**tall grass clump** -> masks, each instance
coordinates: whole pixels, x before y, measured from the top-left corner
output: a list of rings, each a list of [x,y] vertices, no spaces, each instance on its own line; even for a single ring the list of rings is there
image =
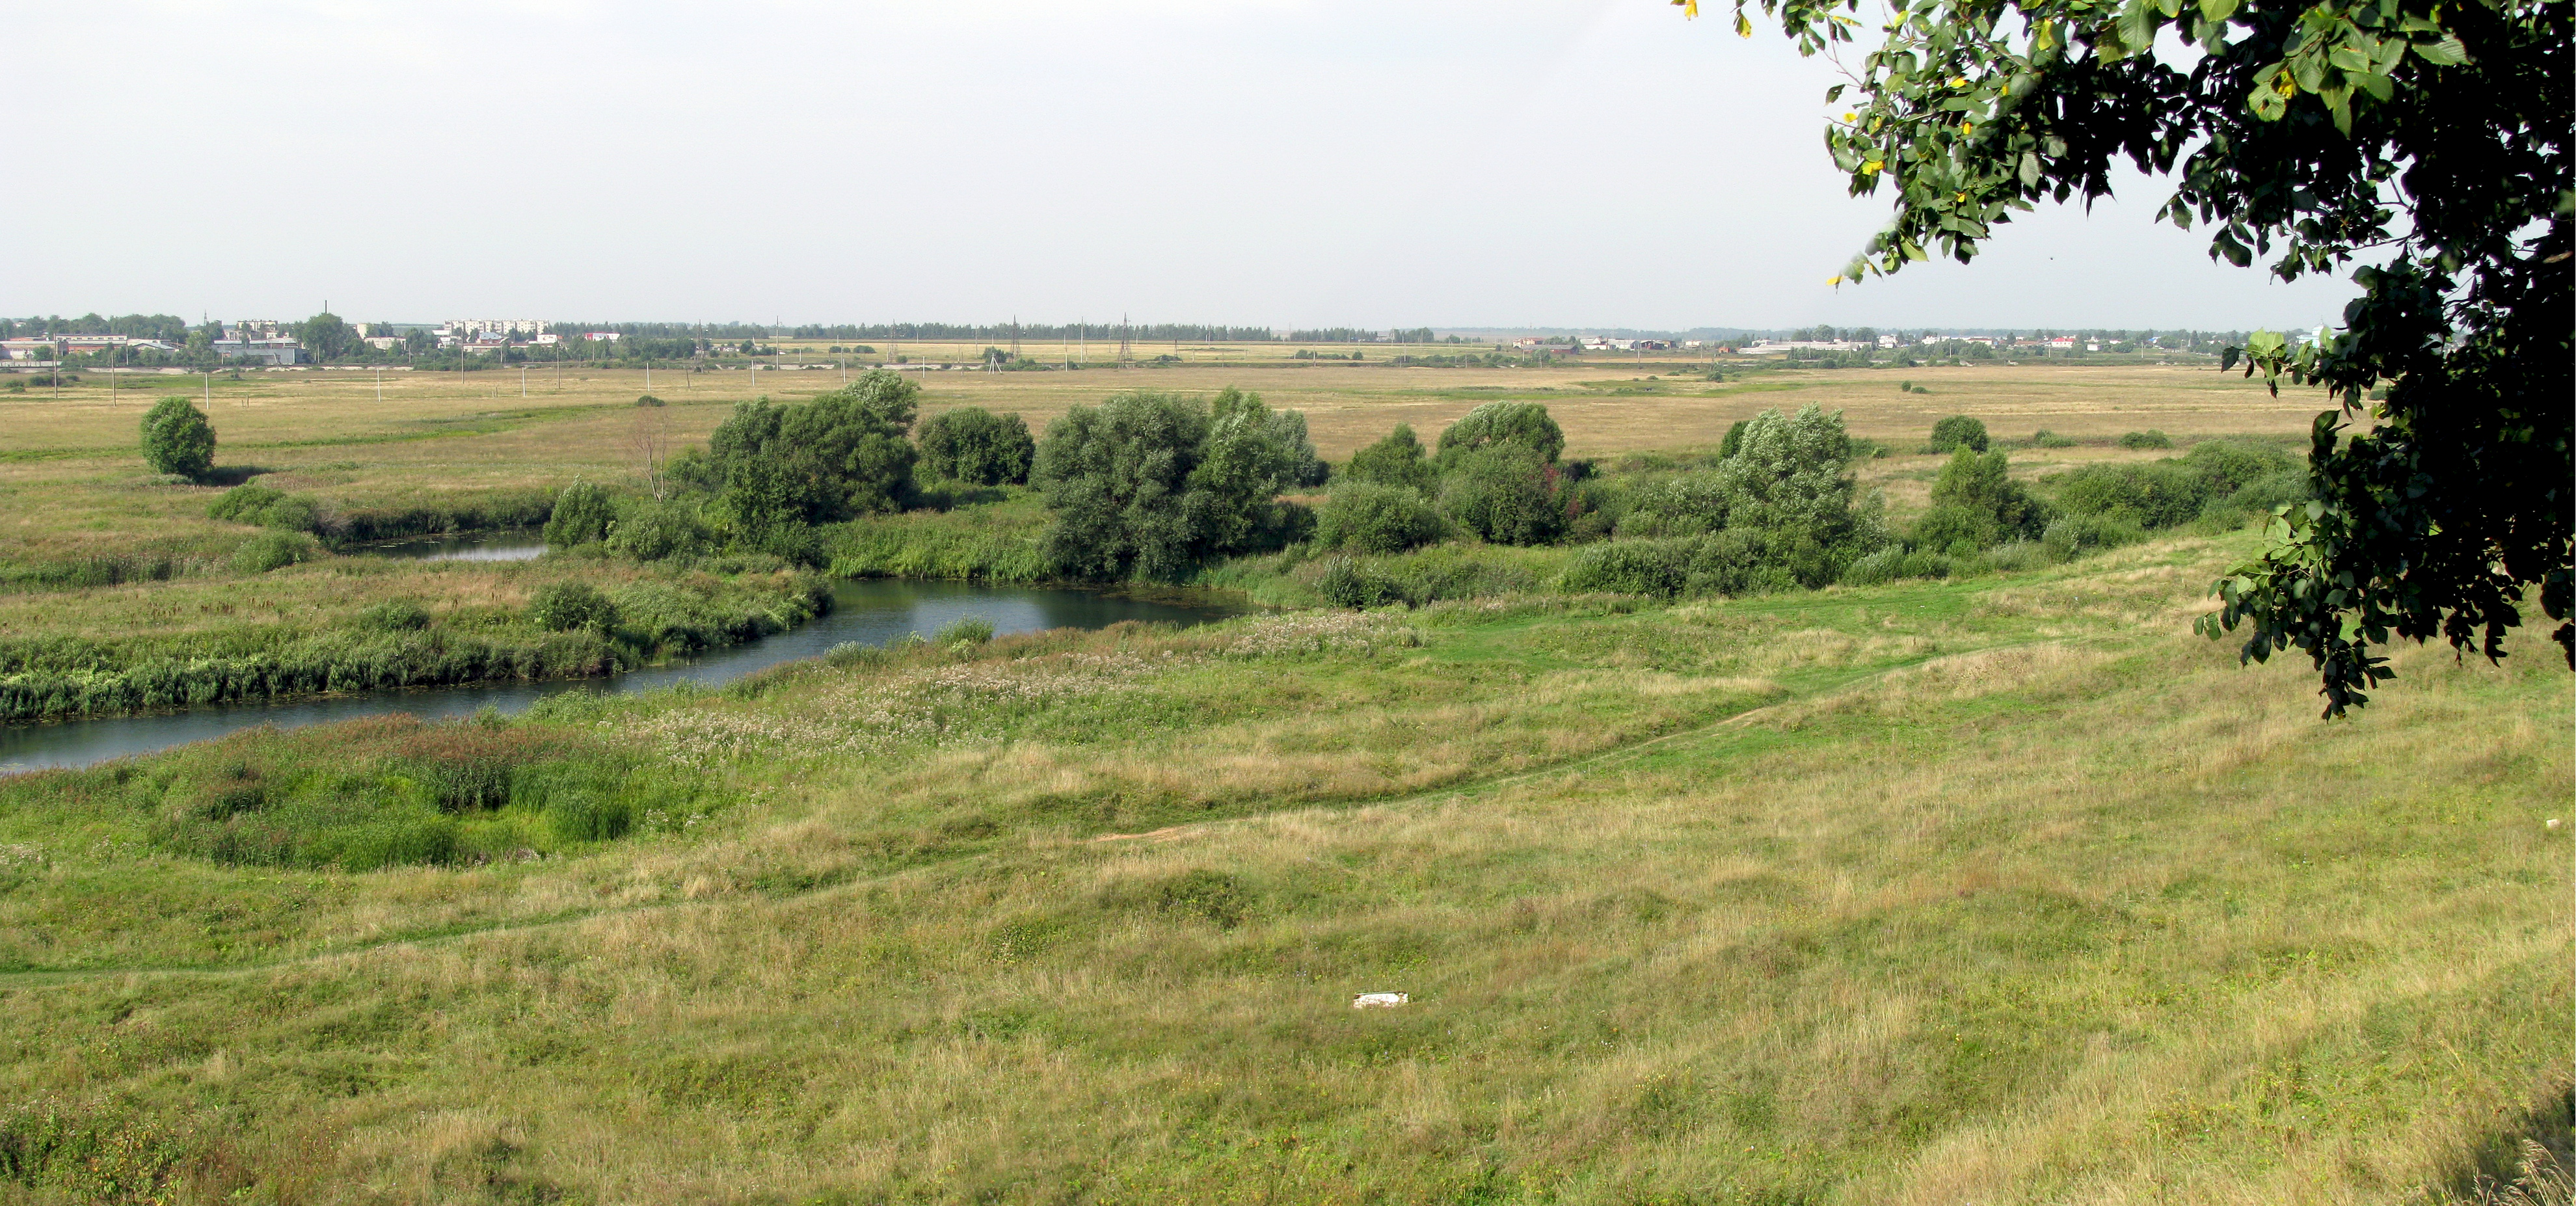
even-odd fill
[[[256,731],[152,759],[131,774],[123,789],[133,805],[152,813],[151,841],[169,853],[240,866],[366,871],[402,865],[449,865],[535,855],[576,844],[616,840],[648,821],[703,814],[714,802],[698,775],[569,733],[468,721],[432,725],[399,715],[294,732]]]

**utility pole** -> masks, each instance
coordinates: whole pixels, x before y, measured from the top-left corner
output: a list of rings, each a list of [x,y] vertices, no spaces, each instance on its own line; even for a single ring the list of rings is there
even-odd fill
[[[1122,319],[1120,331],[1120,340],[1119,363],[1123,366],[1130,361],[1132,356],[1130,336],[1131,332],[1131,325],[1128,316],[1122,312]]]
[[[381,368],[376,368],[374,372],[374,377],[376,400],[379,404],[383,402]]]
[[[522,398],[527,398],[526,379],[526,368],[523,363],[521,373]]]
[[[1020,334],[1020,326],[1015,314],[1012,319],[1012,331],[1010,352],[1012,360],[1016,362],[1020,357],[1021,353]]]

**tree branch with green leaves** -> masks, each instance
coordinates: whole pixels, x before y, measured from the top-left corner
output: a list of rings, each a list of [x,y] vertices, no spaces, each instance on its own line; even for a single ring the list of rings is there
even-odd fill
[[[2217,584],[2222,608],[2197,626],[2213,639],[2241,631],[2248,661],[2296,646],[2317,665],[2328,716],[2342,715],[2393,674],[2382,651],[2394,640],[2435,639],[2495,660],[2533,592],[2574,668],[2576,625],[2571,625],[2571,412],[2576,410],[2570,253],[2576,177],[2571,177],[2571,0],[1914,0],[1882,9],[1879,43],[1826,96],[1851,106],[1826,129],[1826,146],[1856,195],[1895,194],[1895,214],[1834,283],[1898,271],[1937,252],[1966,263],[2010,216],[2037,204],[2108,197],[2119,160],[2174,184],[2158,216],[2211,229],[2210,256],[2242,268],[2263,257],[2279,279],[2350,268],[2362,294],[2346,307],[2343,326],[2300,341],[2262,331],[2226,357],[2269,384],[2320,387],[2331,404],[2312,427],[2311,501],[2281,508],[2268,526],[2268,550]],[[1860,0],[1759,0],[1804,54],[1840,55],[1862,31]],[[1751,33],[1748,5],[1738,0],[1735,28]]]

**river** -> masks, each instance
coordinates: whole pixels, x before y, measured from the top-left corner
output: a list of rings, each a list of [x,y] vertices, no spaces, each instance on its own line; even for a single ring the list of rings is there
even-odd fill
[[[488,705],[512,714],[551,694],[568,691],[613,692],[645,691],[689,681],[713,686],[786,661],[815,657],[844,642],[883,645],[916,633],[927,636],[962,618],[989,620],[997,635],[1070,627],[1092,630],[1130,619],[1190,625],[1241,613],[1241,608],[1141,598],[1093,591],[872,578],[834,584],[835,610],[802,626],[755,642],[709,651],[696,658],[597,679],[495,683],[413,691],[371,692],[267,704],[220,705],[163,714],[83,719],[57,723],[0,727],[0,774],[84,765],[213,738],[262,724],[286,728],[405,711],[427,719],[470,714]]]

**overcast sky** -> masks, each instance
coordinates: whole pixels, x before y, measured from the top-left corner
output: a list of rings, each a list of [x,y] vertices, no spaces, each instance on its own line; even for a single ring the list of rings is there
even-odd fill
[[[0,102],[17,132],[0,218],[14,237],[0,274],[0,313],[151,312],[297,318],[328,302],[352,321],[496,317],[775,321],[1199,321],[1254,325],[1686,327],[1807,325],[2226,328],[2332,322],[2353,287],[2339,279],[2285,286],[2207,261],[2204,239],[2146,219],[2166,191],[2140,180],[2114,205],[2025,216],[1971,266],[1932,264],[1856,287],[1826,284],[1885,218],[1885,202],[1848,197],[1820,142],[1829,66],[1653,0],[1006,0],[408,3],[91,0],[12,7]]]

